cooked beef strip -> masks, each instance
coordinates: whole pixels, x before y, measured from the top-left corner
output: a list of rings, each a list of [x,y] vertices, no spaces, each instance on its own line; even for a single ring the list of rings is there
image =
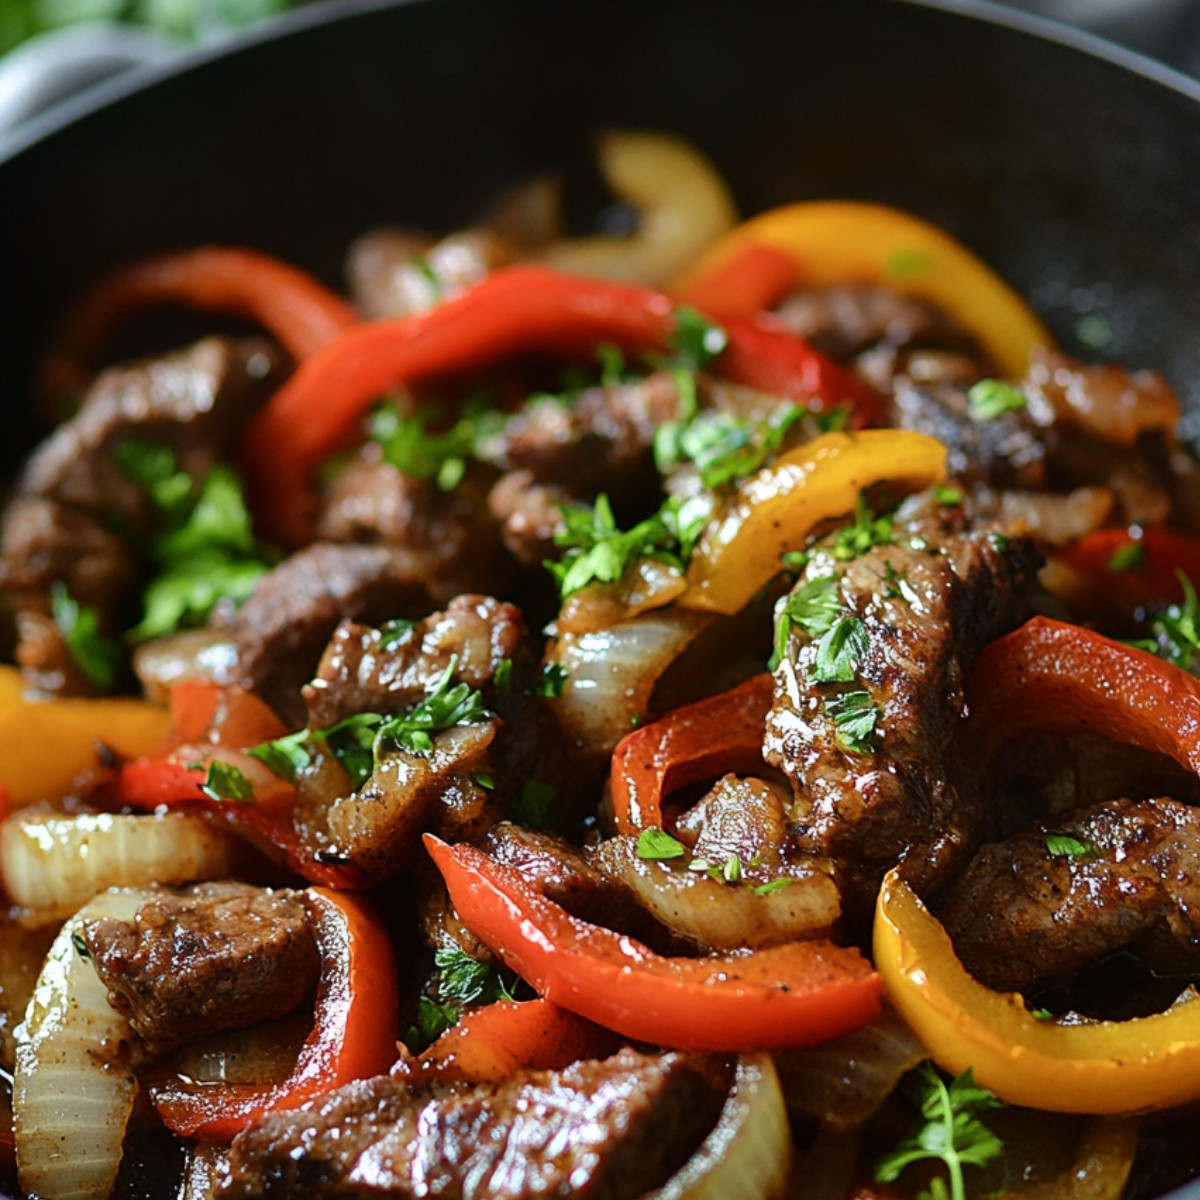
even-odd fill
[[[303,724],[305,707],[301,689],[310,680],[333,633],[345,618],[379,621],[400,617],[425,606],[427,600],[419,565],[402,549],[380,546],[316,542],[289,557],[260,580],[253,594],[229,621],[228,634],[237,651],[239,682],[268,702],[285,721],[296,726]]]
[[[1137,943],[1151,961],[1169,971],[1200,970],[1200,811],[1166,798],[1140,801],[1118,800],[1082,809],[1069,818],[1037,822],[1002,842],[983,846],[939,903],[938,914],[966,968],[989,988],[1028,991],[1065,977],[1101,955]],[[1047,839],[1054,834],[1068,835],[1083,852],[1054,854]]]
[[[512,1200],[565,1194],[590,1200],[630,1200],[661,1184],[684,1162],[714,1122],[721,1103],[720,1089],[711,1083],[703,1064],[677,1053],[650,1057],[626,1048],[607,1060],[579,1062],[561,1071],[521,1071],[502,1083],[418,1090],[400,1078],[384,1077],[351,1084],[298,1111],[272,1114],[236,1138],[216,1193],[218,1200],[262,1197],[319,1200],[385,1195],[473,1200],[487,1196]]]
[[[407,630],[383,631],[347,620],[338,626],[325,649],[313,679],[303,691],[312,728],[325,728],[355,712],[393,713],[415,703],[431,691],[453,658],[456,678],[476,689],[489,688],[501,663],[508,658],[514,665],[515,684],[527,673],[535,655],[518,607],[483,595],[462,595],[452,600],[445,610],[413,623]]]
[[[97,610],[103,627],[110,628],[137,575],[136,558],[125,538],[144,539],[154,533],[159,516],[152,498],[117,466],[113,450],[131,438],[170,446],[181,469],[197,480],[230,451],[234,437],[248,416],[281,380],[280,362],[268,343],[210,338],[171,356],[105,371],[88,392],[78,414],[51,434],[29,459],[18,482],[14,501],[5,512],[0,540],[0,585],[15,610],[43,617],[50,612],[50,587],[60,581],[75,600]],[[97,690],[72,664],[52,626],[31,618],[19,655],[30,687],[49,693],[85,693]]]
[[[555,536],[566,527],[560,509],[572,499],[570,492],[560,485],[535,483],[531,471],[509,471],[499,479],[490,491],[487,501],[490,512],[499,523],[503,542],[508,551],[524,566],[535,567],[547,560],[556,559],[561,552],[555,543]]]
[[[158,1051],[222,1031],[238,1029],[285,1014],[297,1006],[318,981],[319,957],[308,911],[295,892],[259,888],[237,882],[217,882],[163,890],[141,905],[132,923],[110,917],[87,923],[83,937],[113,1006],[127,1016],[133,1029],[152,1050]]]
[[[868,641],[854,682],[817,683],[808,678],[819,644],[793,629],[792,643],[776,671],[774,703],[765,725],[764,758],[789,776],[796,794],[791,817],[802,851],[832,858],[848,912],[861,916],[870,908],[883,872],[903,857],[911,883],[921,891],[941,883],[983,832],[983,812],[950,781],[945,755],[963,708],[963,679],[981,646],[1014,627],[1025,615],[1039,559],[1028,539],[1002,536],[985,524],[973,524],[964,506],[938,507],[932,493],[907,502],[895,519],[893,544],[877,546],[849,562],[839,562],[825,549],[816,549],[801,581],[832,573],[838,579],[842,606],[863,621]],[[826,706],[831,697],[863,689],[878,714],[866,753],[846,750]]]

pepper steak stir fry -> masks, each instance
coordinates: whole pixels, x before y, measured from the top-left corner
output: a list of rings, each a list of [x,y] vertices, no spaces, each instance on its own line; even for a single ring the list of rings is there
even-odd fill
[[[0,941],[0,1178],[49,1199],[126,1194],[146,1162],[169,1162],[153,1190],[190,1197],[421,1195],[757,1196],[804,1195],[1153,1195],[1198,1169],[1180,1149],[1199,1091],[1200,688],[1190,670],[1200,647],[1200,472],[1174,438],[1179,403],[1161,376],[1067,359],[1028,308],[963,247],[911,216],[865,203],[791,205],[737,226],[723,183],[690,148],[662,135],[613,134],[603,144],[608,174],[651,181],[638,235],[564,239],[540,184],[513,194],[485,226],[434,243],[390,230],[368,234],[349,251],[350,300],[252,250],[205,248],[132,265],[78,301],[46,366],[43,403],[76,406],[28,459],[3,518],[0,581],[13,617],[16,665],[0,677],[5,738],[0,863],[8,908]],[[167,301],[258,320],[262,337],[222,337],[94,373],[110,337],[138,311]]]

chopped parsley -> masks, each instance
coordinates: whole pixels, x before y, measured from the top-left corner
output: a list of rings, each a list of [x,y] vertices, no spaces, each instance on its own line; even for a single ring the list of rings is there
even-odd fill
[[[547,662],[543,666],[539,678],[529,689],[530,694],[551,700],[557,700],[561,699],[569,673],[567,669],[559,664]]]
[[[69,593],[65,584],[56,580],[51,586],[50,595],[51,615],[73,663],[85,677],[98,687],[106,690],[113,685],[122,660],[121,647],[116,641],[101,632],[98,615],[95,609],[79,604]]]
[[[380,637],[380,649],[387,651],[395,648],[405,642],[416,625],[416,621],[400,618],[396,618],[386,622],[379,627]]]
[[[968,413],[971,419],[978,422],[993,420],[1006,414],[1024,409],[1028,403],[1027,397],[1020,389],[1009,383],[994,379],[984,379],[975,383],[968,391]]]
[[[855,689],[827,697],[824,703],[824,710],[834,723],[838,742],[846,749],[855,753],[868,753],[871,748],[871,740],[881,714],[867,691]]]
[[[554,813],[554,807],[558,794],[557,789],[541,780],[533,779],[524,782],[508,809],[510,819],[527,828],[543,831],[553,831],[557,824]]]
[[[253,785],[249,778],[236,766],[217,760],[210,760],[207,765],[207,772],[205,780],[200,786],[200,790],[211,799],[218,802],[233,801],[240,803],[250,803],[253,799]]]
[[[964,494],[960,488],[942,485],[935,488],[933,494],[937,503],[946,506],[957,506],[963,502]]]
[[[928,1159],[940,1159],[947,1168],[949,1187],[939,1175],[933,1179],[927,1196],[932,1200],[966,1200],[962,1168],[966,1165],[985,1166],[1003,1151],[1003,1142],[981,1121],[981,1114],[1003,1106],[992,1093],[974,1084],[970,1067],[947,1086],[933,1065],[925,1063],[914,1073],[915,1097],[924,1121],[893,1150],[878,1159],[875,1165],[875,1180],[885,1183],[894,1182],[908,1164]]]
[[[149,494],[162,514],[164,531],[151,545],[151,562],[156,574],[143,594],[144,616],[127,635],[131,640],[140,641],[170,633],[183,626],[201,625],[220,600],[241,604],[251,595],[260,578],[280,556],[277,551],[254,538],[239,478],[229,466],[217,464],[196,484],[179,467],[171,448],[141,439],[127,439],[114,449],[114,460],[121,471]]]
[[[503,415],[479,403],[469,404],[460,419],[443,432],[435,432],[430,427],[437,414],[437,408],[427,406],[411,414],[402,414],[395,403],[386,402],[373,410],[368,427],[370,438],[381,446],[383,457],[405,475],[434,481],[442,491],[452,491],[464,477],[468,460],[475,456],[478,443],[503,423]]]
[[[680,306],[674,311],[675,327],[669,341],[670,348],[674,353],[674,363],[690,370],[704,370],[728,345],[728,337],[724,329],[690,307]]]
[[[432,735],[459,725],[480,723],[489,715],[480,692],[461,682],[451,687],[451,681],[457,666],[457,657],[453,655],[432,691],[408,712],[395,715],[382,721],[375,736],[376,745],[391,741],[413,754],[428,755],[433,751]]]
[[[809,677],[817,683],[840,682],[849,682],[855,679],[860,665],[868,647],[868,637],[865,624],[861,618],[850,615],[841,615],[818,641],[816,657],[809,671]]]
[[[410,1051],[415,1054],[421,1053],[456,1023],[459,1015],[457,1007],[450,1004],[442,1004],[432,997],[422,993],[418,1000],[418,1007],[415,1022],[406,1029],[403,1040]]]
[[[1144,542],[1137,540],[1132,540],[1116,550],[1109,559],[1107,566],[1107,572],[1114,574],[1129,572],[1136,573],[1144,570],[1146,563],[1146,547]]]
[[[636,853],[639,858],[651,861],[669,860],[683,857],[686,852],[684,845],[665,831],[657,827],[647,827],[640,832],[636,844]]]
[[[511,692],[513,665],[512,659],[506,657],[499,662],[493,675],[493,687],[497,705],[503,705],[507,700]]]
[[[460,1007],[471,1004],[485,1004],[513,998],[512,991],[496,965],[482,962],[470,956],[456,944],[438,950],[435,954],[435,963],[438,969],[437,998],[441,1003]]]
[[[793,878],[789,876],[782,876],[751,888],[752,892],[756,895],[762,896],[771,894],[789,886],[794,882]]]
[[[708,874],[718,882],[735,885],[742,880],[742,865],[739,855],[731,852],[723,863],[711,865],[708,869]]]
[[[1200,654],[1200,608],[1195,589],[1189,578],[1181,571],[1176,571],[1184,594],[1182,604],[1173,604],[1147,621],[1152,637],[1135,641],[1133,645],[1151,652],[1185,670],[1190,670],[1195,657]]]
[[[1047,850],[1051,857],[1059,858],[1064,857],[1074,859],[1086,859],[1094,857],[1098,852],[1098,848],[1092,843],[1078,838],[1070,834],[1056,833],[1047,833],[1045,839]]]
[[[693,462],[698,469],[702,485],[711,489],[737,482],[758,471],[769,457],[779,451],[789,431],[807,411],[794,403],[781,407],[764,420],[754,420],[726,412],[707,410],[685,420],[663,422],[656,432],[654,442],[655,458],[660,472],[680,463]]]
[[[784,659],[793,627],[797,627],[814,639],[822,637],[832,629],[842,612],[842,603],[837,580],[830,574],[807,579],[799,585],[781,602],[776,611],[774,653],[770,664],[772,671]]]
[[[855,514],[851,522],[835,531],[832,541],[832,556],[839,561],[851,561],[874,547],[894,544],[894,523],[890,511],[877,515],[873,512],[864,492],[860,491],[856,499]]]
[[[669,501],[661,510],[626,531],[618,530],[608,497],[601,493],[591,508],[581,505],[561,505],[565,528],[556,535],[555,543],[567,549],[561,561],[544,563],[557,582],[563,600],[593,582],[618,582],[633,561],[645,557],[659,558],[682,569],[684,547],[680,532],[698,537],[700,532],[693,525],[681,530],[679,519],[686,507]]]
[[[854,410],[847,404],[840,404],[824,412],[814,414],[814,419],[818,432],[822,434],[841,431],[846,427]]]

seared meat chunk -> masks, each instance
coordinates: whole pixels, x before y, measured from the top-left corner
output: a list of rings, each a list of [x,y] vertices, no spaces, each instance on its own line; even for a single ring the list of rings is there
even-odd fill
[[[554,538],[565,526],[560,506],[570,501],[571,494],[561,485],[547,485],[534,482],[531,471],[511,471],[502,476],[489,492],[487,504],[494,518],[499,522],[504,545],[519,563],[532,567],[559,555]]]
[[[320,962],[307,908],[295,893],[231,882],[197,884],[183,889],[165,889],[140,906],[133,923],[110,918],[98,919],[86,925],[83,936],[112,1005],[128,1017],[131,1025],[149,1047],[157,1051],[223,1031],[239,1029],[283,1015],[297,1007],[317,981]]]
[[[179,469],[196,481],[229,452],[243,422],[279,382],[280,366],[268,343],[210,338],[172,356],[103,372],[86,396],[78,415],[58,428],[27,461],[0,532],[0,587],[17,613],[27,613],[19,655],[29,686],[47,693],[85,693],[97,689],[72,663],[48,618],[52,585],[62,584],[73,599],[97,611],[103,628],[115,629],[122,609],[137,578],[137,559],[127,539],[144,540],[155,533],[161,515],[151,495],[119,465],[120,447],[137,441],[169,448]]]
[[[948,779],[946,752],[961,712],[964,677],[981,646],[1014,627],[1023,618],[1039,558],[1029,541],[972,524],[963,506],[938,506],[932,497],[917,497],[896,516],[892,540],[843,563],[828,549],[816,551],[798,588],[831,574],[839,608],[864,637],[849,680],[824,682],[814,678],[820,643],[793,628],[789,648],[777,669],[774,702],[765,727],[764,758],[789,776],[796,794],[791,816],[801,850],[833,859],[847,908],[862,914],[872,902],[882,874],[903,856],[913,885],[920,891],[941,881],[982,833],[982,815]]]
[[[405,628],[375,629],[347,621],[337,628],[325,649],[314,677],[304,691],[311,727],[324,728],[356,712],[395,712],[420,700],[432,690],[453,659],[455,677],[475,689],[489,688],[504,659],[527,668],[533,654],[520,611],[513,605],[482,595],[462,595],[452,600],[444,612],[437,612]]]
[[[567,1194],[590,1200],[634,1198],[664,1182],[688,1157],[715,1120],[722,1099],[699,1063],[679,1054],[647,1056],[626,1048],[607,1060],[579,1062],[561,1071],[522,1071],[503,1083],[421,1090],[396,1077],[384,1077],[351,1084],[298,1111],[272,1114],[236,1138],[217,1190],[218,1200],[262,1197],[319,1200],[387,1195],[405,1197],[436,1196],[469,1200],[491,1195],[509,1200]]]
[[[405,551],[382,546],[323,543],[317,542],[291,556],[260,580],[254,592],[229,622],[228,635],[237,650],[239,681],[270,704],[283,719],[293,725],[302,725],[305,712],[301,689],[310,680],[335,629],[345,618],[380,621],[400,616],[425,602],[425,589],[418,569]]]
[[[1084,809],[1069,819],[1038,822],[1003,842],[984,846],[942,900],[938,913],[967,969],[987,986],[1003,991],[1030,990],[1062,978],[1104,954],[1136,943],[1149,959],[1170,971],[1200,969],[1200,811],[1170,799],[1137,801],[1119,800]]]

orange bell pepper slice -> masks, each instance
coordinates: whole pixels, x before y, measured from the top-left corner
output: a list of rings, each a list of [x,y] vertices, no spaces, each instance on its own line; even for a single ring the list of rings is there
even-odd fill
[[[886,481],[906,491],[917,491],[944,481],[946,450],[943,444],[921,433],[895,430],[864,430],[853,433],[830,432],[787,452],[740,485],[701,538],[687,571],[688,590],[677,601],[682,607],[728,614],[738,611],[780,571],[782,554],[802,549],[810,532],[822,521],[852,511],[863,488]]]
[[[978,257],[940,229],[915,216],[881,204],[852,201],[816,201],[779,207],[749,220],[727,234],[673,287],[681,296],[709,286],[705,281],[719,276],[722,265],[744,254],[749,244],[781,250],[796,260],[801,283],[818,286],[851,283],[885,285],[937,304],[974,336],[1003,375],[1017,380],[1025,376],[1033,349],[1055,345],[1049,332],[1025,302]]]
[[[1035,1018],[1019,995],[991,991],[972,977],[958,961],[946,931],[893,869],[885,879],[878,898],[874,935],[874,959],[886,985],[888,998],[940,1066],[954,1075],[972,1067],[975,1082],[1007,1103],[1052,1111],[1104,1114],[1130,1114],[1174,1107],[1200,1097],[1200,997],[1184,1000],[1163,1013],[1119,1022],[1098,1022],[1068,1026]]]
[[[611,788],[614,821],[619,834],[636,834],[646,827],[663,827],[662,801],[671,789],[729,771],[752,771],[762,766],[763,729],[773,696],[773,678],[763,673],[727,692],[678,709],[628,734],[616,747],[612,759]]]
[[[1053,557],[1088,578],[1090,582],[1131,611],[1141,606],[1183,602],[1184,594],[1177,572],[1181,572],[1194,582],[1200,584],[1200,540],[1162,526],[1147,526],[1143,528],[1116,527],[1098,530],[1054,552]]]
[[[445,881],[451,900],[465,926],[548,1000],[631,1039],[694,1051],[736,1052],[818,1044],[870,1022],[880,1009],[880,981],[867,960],[855,949],[820,941],[795,942],[762,950],[691,959],[661,957],[629,937],[577,919],[538,892],[517,870],[497,863],[470,845],[450,846],[429,834],[424,841]]]
[[[312,887],[303,894],[314,921],[321,965],[313,1029],[303,1045],[290,1077],[278,1083],[260,1085],[176,1080],[151,1087],[151,1100],[167,1127],[178,1135],[200,1141],[225,1143],[269,1112],[294,1109],[349,1082],[385,1073],[397,1058],[398,978],[390,935],[366,899],[359,896]]]

